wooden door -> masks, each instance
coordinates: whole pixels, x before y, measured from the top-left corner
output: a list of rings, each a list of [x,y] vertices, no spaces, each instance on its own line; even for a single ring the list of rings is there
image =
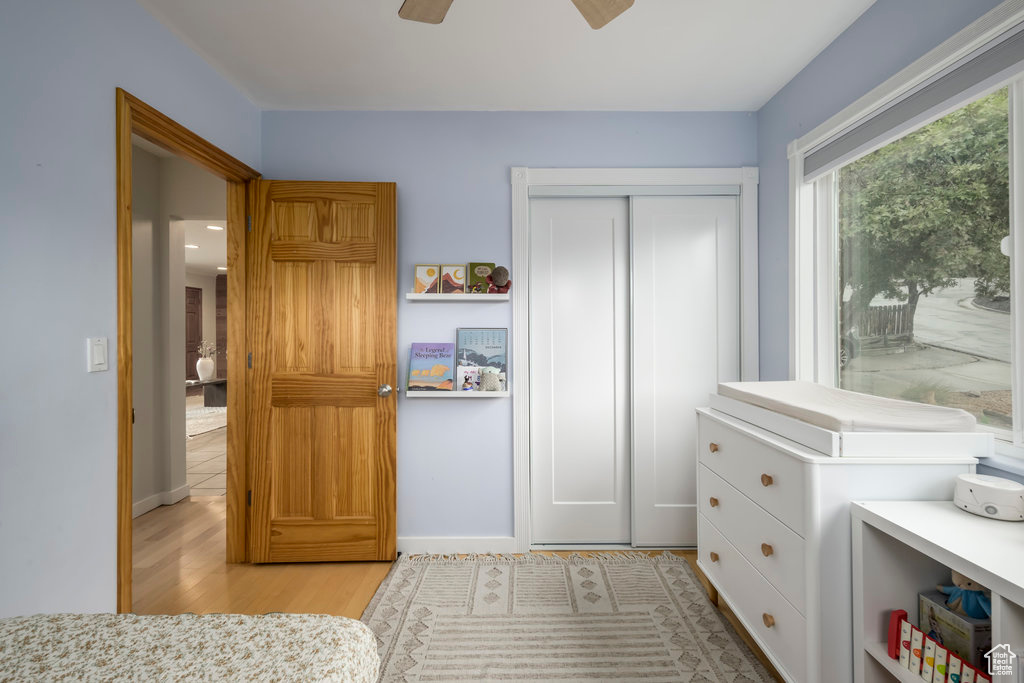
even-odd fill
[[[202,340],[202,289],[193,287],[185,287],[185,361],[186,379],[198,379],[196,365],[200,356],[198,348]]]
[[[396,194],[394,183],[350,183],[258,181],[255,214],[249,248],[249,347],[251,354],[249,405],[249,445],[252,468],[251,558],[255,562],[390,560],[395,559],[395,509],[396,395],[378,396],[380,385],[396,385]]]

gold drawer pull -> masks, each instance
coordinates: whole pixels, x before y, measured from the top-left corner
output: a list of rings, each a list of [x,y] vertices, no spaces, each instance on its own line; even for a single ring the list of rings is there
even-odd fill
[[[774,482],[773,477],[767,474],[762,474],[760,478],[761,483],[765,487],[771,486]]]
[[[716,443],[713,442],[709,443],[709,450],[711,453],[715,453],[719,451],[719,445]]]
[[[775,620],[773,616],[767,613],[763,613],[762,618],[764,624],[767,628],[771,628],[775,625]]]
[[[712,562],[718,562],[719,558],[719,557],[718,553],[712,551],[708,554]]]
[[[762,542],[761,546],[761,550],[762,554],[766,557],[773,555],[774,551],[773,547],[770,545]]]
[[[710,497],[709,499],[709,503],[712,508],[716,508],[719,504],[719,500],[718,499],[714,497]]]

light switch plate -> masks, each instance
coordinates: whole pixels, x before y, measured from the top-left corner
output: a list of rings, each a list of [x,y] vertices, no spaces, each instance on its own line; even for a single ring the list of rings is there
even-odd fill
[[[97,338],[87,338],[87,372],[96,372],[108,370],[107,349],[107,338],[103,337]]]

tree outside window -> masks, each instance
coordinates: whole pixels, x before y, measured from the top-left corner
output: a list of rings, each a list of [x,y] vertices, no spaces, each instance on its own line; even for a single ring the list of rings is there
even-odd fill
[[[1009,232],[1008,90],[1003,89],[970,104],[836,171],[836,206],[839,265],[840,387],[873,394],[960,407],[973,412],[981,422],[1003,429],[1011,426],[1009,293],[1010,263],[999,247]]]

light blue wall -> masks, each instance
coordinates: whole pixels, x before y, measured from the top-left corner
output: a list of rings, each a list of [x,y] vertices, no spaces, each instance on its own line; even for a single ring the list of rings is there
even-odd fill
[[[760,168],[759,219],[760,361],[762,380],[786,379],[788,375],[788,273],[788,173],[787,144],[808,132],[905,67],[999,3],[995,0],[879,0],[770,100],[758,113],[758,163]]]
[[[0,291],[3,295],[3,333],[0,337],[0,568],[0,616],[48,611],[109,611],[115,608],[116,357],[115,86],[124,88],[257,169],[260,161],[259,110],[132,0],[57,1],[53,0],[4,0],[0,14],[0,240]],[[86,374],[85,338],[107,336],[111,345],[109,372]]]
[[[880,0],[756,114],[738,113],[507,113],[261,112],[132,0],[94,0],[84,3],[43,0],[4,1],[0,31],[0,289],[4,293],[0,417],[0,616],[29,612],[112,610],[115,598],[116,373],[86,374],[84,346],[87,335],[116,339],[115,280],[114,87],[121,86],[270,177],[339,180],[390,180],[398,182],[400,291],[409,291],[415,262],[490,260],[507,264],[511,255],[509,166],[760,166],[761,376],[771,379],[787,376],[788,198],[785,146],[998,3],[991,0]],[[506,536],[512,533],[511,403],[505,400],[463,402],[411,401],[399,398],[399,535],[404,536]],[[399,304],[400,371],[404,373],[409,342],[452,339],[456,326],[512,326],[510,305],[416,305]]]
[[[753,165],[756,155],[756,116],[744,113],[286,112],[263,113],[263,173],[268,178],[398,182],[399,292],[411,291],[414,263],[489,261],[508,265],[511,255],[510,166],[618,167],[729,166]],[[398,405],[398,536],[511,536],[513,526],[512,483],[512,408],[509,400],[446,401],[406,399],[402,391]],[[511,327],[511,304],[410,304],[402,298],[398,304],[400,382],[404,386],[409,344],[414,341],[453,341],[457,326]],[[514,296],[516,280],[524,275],[512,270]]]

